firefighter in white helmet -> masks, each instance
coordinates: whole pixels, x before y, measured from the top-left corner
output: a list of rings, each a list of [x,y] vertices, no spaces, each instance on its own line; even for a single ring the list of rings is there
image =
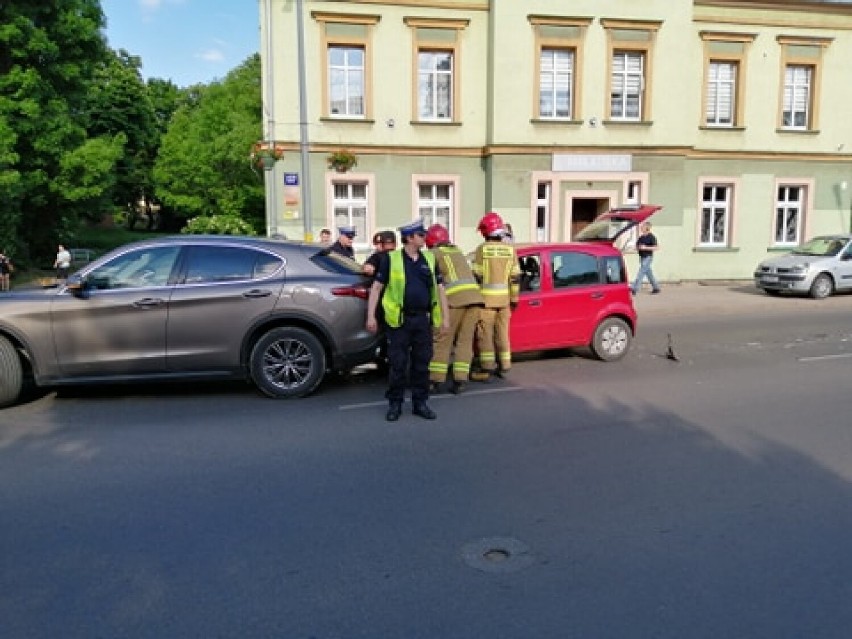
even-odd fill
[[[433,342],[433,355],[429,365],[429,374],[433,392],[447,379],[453,351],[451,392],[458,394],[463,391],[469,378],[475,334],[479,318],[479,312],[484,303],[480,288],[462,251],[451,242],[447,228],[439,224],[433,224],[427,231],[425,242],[434,255],[436,268],[442,278],[449,311],[449,331],[436,333]]]
[[[512,310],[517,304],[519,296],[519,280],[520,272],[514,247],[502,241],[505,234],[505,226],[501,217],[495,212],[490,212],[481,218],[477,228],[486,240],[477,248],[471,269],[480,284],[484,302],[477,331],[477,340],[480,370],[471,374],[471,379],[477,381],[488,381],[494,376],[503,377],[511,369],[511,347],[509,337],[509,322]]]

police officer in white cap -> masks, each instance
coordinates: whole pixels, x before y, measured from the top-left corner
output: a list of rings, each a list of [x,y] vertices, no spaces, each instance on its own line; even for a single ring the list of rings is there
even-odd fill
[[[382,306],[388,341],[389,385],[386,394],[389,404],[385,419],[396,422],[401,415],[407,377],[411,387],[412,413],[428,420],[436,419],[436,414],[426,403],[429,396],[429,365],[433,351],[433,327],[445,332],[448,327],[448,311],[442,281],[435,267],[434,254],[422,250],[425,245],[426,230],[421,219],[398,228],[403,244],[401,249],[388,252],[388,259],[383,260],[376,273],[369,297],[366,328],[373,333],[378,330],[376,311],[380,298]]]
[[[354,259],[355,255],[353,245],[354,239],[358,233],[354,226],[342,226],[338,228],[339,236],[337,241],[330,246],[328,250],[345,256]]]

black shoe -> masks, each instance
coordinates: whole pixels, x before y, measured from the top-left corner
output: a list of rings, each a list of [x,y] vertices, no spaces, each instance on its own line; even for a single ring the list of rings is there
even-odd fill
[[[659,294],[661,291],[661,289],[655,289],[651,291],[651,294]]]
[[[392,422],[396,421],[401,417],[402,408],[401,404],[397,403],[391,403],[386,414],[386,420]]]
[[[416,415],[428,420],[434,420],[437,416],[435,412],[425,403],[421,403],[413,406],[412,414]]]
[[[461,381],[453,381],[450,391],[453,394],[457,395],[463,393],[466,388],[466,383]]]

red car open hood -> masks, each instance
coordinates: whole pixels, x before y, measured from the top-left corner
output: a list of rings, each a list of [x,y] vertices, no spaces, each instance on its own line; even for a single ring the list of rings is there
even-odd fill
[[[656,205],[632,205],[615,208],[597,217],[594,221],[584,228],[573,239],[580,242],[596,242],[612,244],[622,235],[649,218],[663,207]]]

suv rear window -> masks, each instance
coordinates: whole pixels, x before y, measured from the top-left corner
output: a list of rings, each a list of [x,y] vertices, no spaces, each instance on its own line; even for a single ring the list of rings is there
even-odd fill
[[[314,264],[327,271],[332,273],[353,274],[357,275],[361,274],[362,268],[358,262],[350,258],[331,251],[327,248],[323,248],[309,258]]]

